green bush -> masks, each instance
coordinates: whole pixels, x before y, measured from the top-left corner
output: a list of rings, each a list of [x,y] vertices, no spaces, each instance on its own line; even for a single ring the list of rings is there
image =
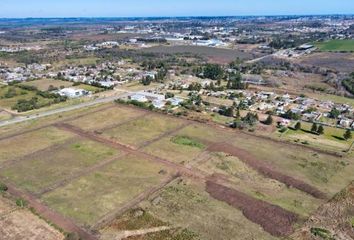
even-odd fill
[[[4,192],[8,190],[8,188],[5,184],[1,183],[0,184],[0,192]]]
[[[186,136],[176,136],[172,138],[171,141],[176,144],[183,145],[187,146],[194,147],[202,149],[204,148],[204,145],[201,143],[197,141]]]

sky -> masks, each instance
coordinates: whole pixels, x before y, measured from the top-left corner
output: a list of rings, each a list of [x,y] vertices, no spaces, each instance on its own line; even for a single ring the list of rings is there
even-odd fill
[[[232,16],[255,15],[297,15],[320,14],[354,14],[354,0],[0,0],[0,18],[46,17],[147,17],[170,16]]]

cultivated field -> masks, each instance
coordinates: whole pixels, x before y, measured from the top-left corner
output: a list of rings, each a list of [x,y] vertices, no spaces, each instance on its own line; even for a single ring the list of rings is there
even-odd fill
[[[1,129],[0,146],[0,180],[9,185],[11,193],[26,199],[31,206],[43,213],[51,221],[67,231],[77,231],[86,239],[113,239],[124,236],[130,239],[229,239],[231,235],[242,239],[280,239],[290,235],[312,215],[318,207],[325,203],[349,183],[354,169],[353,159],[345,155],[341,157],[305,146],[273,140],[242,132],[165,115],[119,104],[107,104],[82,110],[75,113],[65,113],[61,117],[55,116]]]
[[[330,40],[330,41],[315,43],[315,46],[319,48],[320,51],[329,52],[354,52],[354,40]]]

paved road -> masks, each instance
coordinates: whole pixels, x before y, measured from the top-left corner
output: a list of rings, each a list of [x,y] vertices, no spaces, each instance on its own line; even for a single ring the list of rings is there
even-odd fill
[[[48,116],[56,114],[70,111],[78,109],[95,105],[103,103],[106,103],[114,101],[114,100],[128,96],[132,92],[122,92],[121,94],[113,96],[102,98],[98,98],[94,100],[87,102],[71,106],[51,110],[44,112],[31,115],[23,116],[18,116],[9,120],[0,121],[0,127],[6,126],[31,120],[32,120]]]

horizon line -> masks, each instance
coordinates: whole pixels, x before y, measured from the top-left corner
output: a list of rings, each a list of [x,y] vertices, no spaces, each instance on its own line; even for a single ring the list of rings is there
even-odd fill
[[[263,15],[261,14],[257,14],[251,15],[253,14],[241,15],[192,15],[170,16],[126,16],[122,17],[116,16],[79,16],[81,17],[76,16],[64,17],[55,16],[45,17],[33,17],[29,16],[23,17],[0,17],[1,20],[6,19],[99,19],[127,19],[136,18],[140,19],[147,18],[201,18],[205,17],[216,18],[220,17],[224,18],[241,17],[289,17],[287,16],[294,17],[319,16],[354,16],[354,13],[318,13],[314,14],[267,14]]]

